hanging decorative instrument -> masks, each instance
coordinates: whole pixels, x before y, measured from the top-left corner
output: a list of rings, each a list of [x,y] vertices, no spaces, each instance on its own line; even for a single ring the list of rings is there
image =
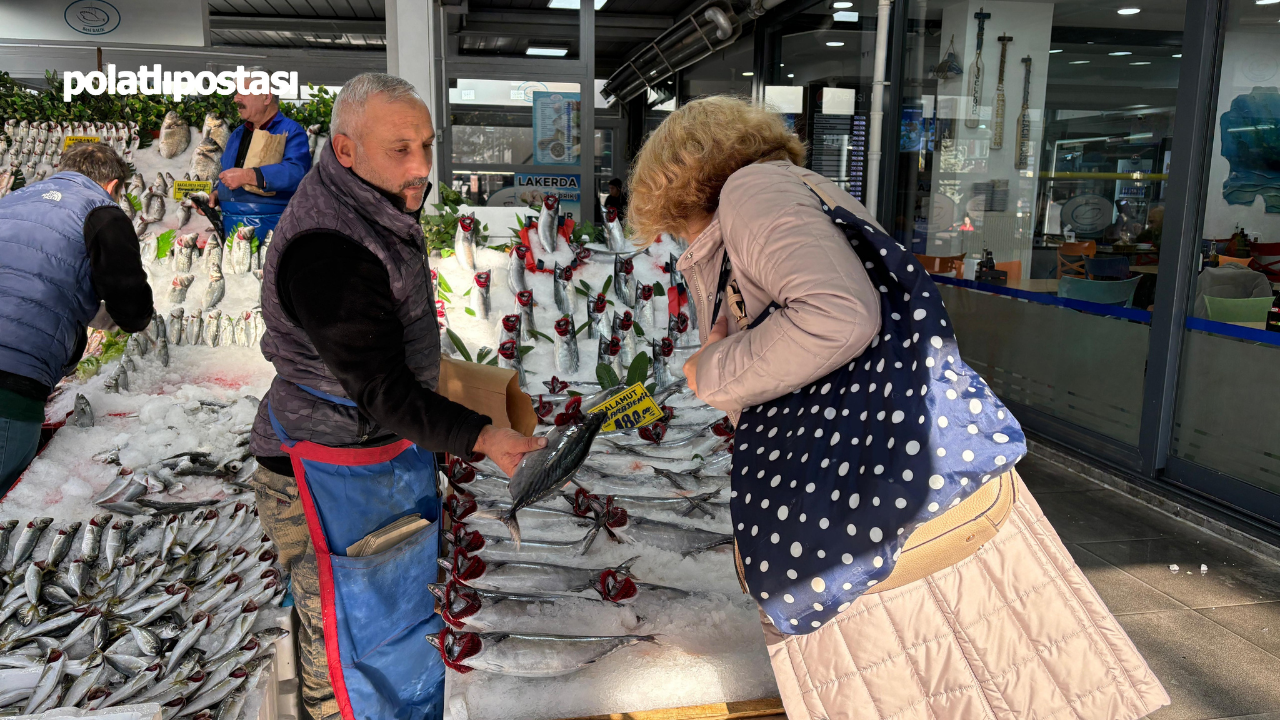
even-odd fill
[[[1032,57],[1028,56],[1021,59],[1024,66],[1024,86],[1021,112],[1018,118],[1018,151],[1016,169],[1023,170],[1027,169],[1032,152],[1031,133],[1031,125],[1029,105]]]
[[[983,78],[983,71],[982,54],[985,23],[992,15],[981,8],[974,16],[978,21],[978,27],[976,39],[976,52],[975,57],[970,67],[969,89],[970,105],[970,111],[965,121],[965,127],[972,129],[977,128],[979,123]]]
[[[1014,39],[1007,35],[1000,35],[997,40],[1001,45],[1001,49],[994,111],[993,134],[990,144],[991,149],[995,150],[1002,149],[1003,143],[1005,120],[1006,100],[1004,82],[1006,64],[1007,46]]]

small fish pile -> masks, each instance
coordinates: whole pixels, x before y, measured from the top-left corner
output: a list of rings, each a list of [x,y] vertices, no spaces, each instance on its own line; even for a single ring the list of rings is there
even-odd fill
[[[20,175],[26,184],[40,181],[58,172],[66,139],[70,137],[94,137],[113,148],[129,163],[133,163],[133,153],[139,142],[136,122],[57,122],[48,121],[32,123],[26,120],[10,119],[6,120],[0,136],[0,198],[9,192]]]
[[[278,627],[253,630],[263,610],[280,605],[285,593],[273,546],[261,527],[251,494],[244,493],[204,508],[135,518],[107,513],[56,528],[48,517],[0,522],[0,558],[8,557],[0,606],[0,675],[12,673],[0,695],[0,714],[33,714],[60,707],[99,710],[128,703],[153,702],[160,704],[163,718],[238,718],[250,693],[263,683],[274,655],[273,643],[288,633]]]

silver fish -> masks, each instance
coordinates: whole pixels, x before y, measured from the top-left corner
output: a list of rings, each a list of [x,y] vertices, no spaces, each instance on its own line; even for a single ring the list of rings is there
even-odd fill
[[[43,669],[33,692],[23,710],[24,713],[30,713],[38,707],[58,688],[63,676],[67,659],[65,653],[54,647],[48,651]]]
[[[180,273],[188,273],[191,269],[193,260],[199,237],[198,233],[189,233],[178,237],[175,241],[178,250],[175,255],[176,271]]]
[[[13,531],[16,528],[19,521],[16,518],[0,522],[0,562],[2,562],[4,557],[7,555],[9,542]]]
[[[85,562],[91,564],[97,560],[100,552],[103,532],[109,526],[113,516],[109,512],[95,516],[91,519],[85,529],[85,533],[81,545],[81,559]]]
[[[188,597],[190,589],[181,583],[175,583],[165,588],[165,593],[170,597],[154,607],[142,618],[134,624],[145,626],[186,601]]]
[[[114,522],[107,531],[103,544],[103,552],[107,571],[113,570],[123,551],[128,530],[133,526],[133,520],[125,519]]]
[[[508,592],[580,592],[593,588],[604,573],[611,573],[619,577],[631,578],[631,567],[639,557],[632,558],[615,567],[595,569],[566,567],[557,565],[524,561],[513,561],[488,563],[480,558],[457,553],[452,560],[441,558],[436,561],[458,581],[471,587]]]
[[[188,124],[176,112],[171,110],[165,116],[161,124],[159,143],[159,153],[166,159],[171,159],[185,152],[190,142],[190,132]]]
[[[235,345],[235,319],[232,314],[228,313],[222,316],[218,340],[218,345],[224,347],[229,347]]]
[[[535,608],[580,603],[599,605],[604,601],[592,598],[550,594],[497,592],[468,587],[454,582],[429,584],[428,589],[439,599],[442,617],[454,628],[482,632],[509,629],[523,621],[535,612]]]
[[[460,267],[469,274],[477,273],[476,254],[477,248],[480,244],[480,233],[481,227],[473,212],[469,215],[464,215],[458,218],[458,227],[455,234],[453,250]]]
[[[624,311],[621,315],[615,312],[613,324],[615,328],[614,333],[620,340],[620,348],[619,355],[621,364],[629,368],[636,356],[637,340],[634,330],[634,320],[630,311]]]
[[[104,678],[108,667],[100,652],[95,651],[85,659],[85,669],[67,691],[62,701],[64,707],[76,707],[86,697],[90,690]]]
[[[177,229],[181,230],[189,223],[195,208],[194,204],[188,197],[184,197],[179,203],[178,214],[178,220]]]
[[[211,235],[208,239],[206,244],[204,258],[204,269],[211,273],[211,278],[215,270],[220,278],[223,272],[223,260],[224,250],[223,245],[216,236]]]
[[[579,366],[579,356],[577,340],[572,316],[565,316],[555,322],[554,328],[555,332],[553,336],[555,353],[554,357],[556,370],[561,373],[574,374],[578,372]]]
[[[520,348],[517,342],[510,339],[499,344],[498,351],[498,366],[507,369],[512,369],[516,371],[519,384],[522,388],[527,386],[527,378],[524,370]]]
[[[488,633],[458,632],[446,627],[438,634],[429,635],[427,639],[441,651],[443,657],[451,663],[496,674],[523,677],[557,677],[572,673],[622,648],[641,642],[657,643],[654,635],[593,636],[570,636],[545,634],[500,632]]]
[[[529,290],[526,274],[525,261],[529,251],[528,247],[524,245],[516,245],[510,254],[507,267],[508,273],[508,286],[513,296],[521,292]]]
[[[607,245],[611,251],[621,253],[631,249],[629,241],[627,241],[617,208],[613,207],[606,207],[604,213],[604,223]]]
[[[221,160],[224,148],[212,137],[205,137],[197,146],[192,155],[190,169],[191,176],[206,180],[214,180],[221,171]]]
[[[161,194],[168,195],[172,186],[172,175],[163,173],[157,172],[155,182],[152,184],[160,189]]]
[[[538,238],[544,252],[549,254],[556,252],[559,233],[559,199],[553,195],[548,195],[544,200],[537,224]]]
[[[221,310],[214,308],[208,312],[204,326],[204,343],[211,347],[215,347],[219,346],[219,336],[221,328],[221,319],[222,315]]]
[[[557,262],[554,267],[553,291],[555,304],[560,315],[573,315],[573,302],[572,297],[575,293],[570,284],[572,277],[572,269],[564,267]]]
[[[128,629],[134,642],[144,655],[150,657],[154,657],[158,655],[161,647],[161,639],[148,629],[133,625],[129,625]]]
[[[203,315],[202,309],[198,308],[191,313],[187,315],[185,323],[184,336],[186,344],[191,345],[197,345],[204,344]]]
[[[40,517],[28,522],[21,534],[15,546],[12,567],[15,568],[30,557],[32,553],[44,532],[54,520],[49,517]]]
[[[179,717],[193,715],[200,711],[219,703],[245,682],[250,673],[249,665],[236,667],[227,678],[216,684],[211,685],[207,680],[202,686],[202,691],[190,700],[186,706],[178,713]],[[258,666],[254,665],[254,671]],[[251,660],[250,665],[255,663]]]
[[[186,274],[182,275],[176,275],[173,279],[168,299],[169,302],[175,304],[185,302],[187,293],[194,280],[194,274]]]
[[[72,523],[63,529],[58,530],[50,546],[46,562],[46,566],[51,569],[56,569],[69,552],[82,525],[80,521]]]
[[[321,124],[314,124],[306,127],[306,133],[308,142],[309,152],[314,155],[318,141],[319,134],[321,129]]]
[[[625,259],[621,256],[615,256],[614,263],[612,289],[616,298],[621,302],[630,305],[633,301],[635,291],[634,286],[633,263],[632,259]]]
[[[508,539],[495,536],[482,535],[477,531],[467,529],[464,523],[454,523],[456,530],[451,531],[448,540],[455,547],[460,548],[469,555],[478,557],[489,563],[498,562],[517,562],[523,560],[533,553],[556,558],[575,559],[585,555],[593,544],[600,529],[598,524],[592,527],[582,539],[576,541],[540,540],[524,539],[520,549],[515,548],[514,543]]]
[[[662,389],[671,385],[674,381],[669,366],[670,359],[674,353],[674,342],[668,337],[655,337],[650,339],[650,358],[654,381],[657,388]]]
[[[598,293],[594,299],[588,299],[588,318],[586,332],[588,339],[597,339],[608,332],[609,328],[604,319],[607,308],[607,299],[603,293]]]
[[[535,333],[537,330],[533,310],[535,303],[532,291],[525,290],[520,292],[516,295],[515,311],[520,316],[522,339],[527,341],[536,339]]]
[[[251,269],[251,259],[253,246],[256,239],[253,227],[245,225],[239,228],[231,240],[231,254],[229,258],[230,272],[239,274],[248,273]]]
[[[82,394],[77,393],[74,403],[73,412],[66,422],[67,425],[84,428],[93,427],[95,420],[93,409],[86,397]]]
[[[168,367],[170,356],[169,357],[168,343],[166,335],[162,334],[157,336],[155,350],[156,358],[163,367]]]
[[[204,138],[212,138],[220,146],[225,148],[230,134],[230,130],[225,120],[213,113],[207,113],[205,117],[202,130],[202,134]]]
[[[491,275],[490,271],[475,272],[474,279],[474,285],[471,291],[470,305],[474,315],[481,320],[488,321],[491,313],[490,288]]]
[[[161,666],[158,662],[150,665],[139,672],[91,709],[102,709],[119,704],[131,698],[151,683],[161,673]]]
[[[165,667],[165,672],[169,673],[176,667],[183,655],[194,646],[196,642],[209,626],[211,618],[207,613],[198,612],[192,617],[189,627],[180,637],[168,656]]]
[[[103,621],[101,610],[90,606],[86,611],[76,628],[62,640],[63,647],[68,647],[72,645],[82,638],[87,637],[93,632],[97,625]]]
[[[183,340],[184,322],[185,311],[183,307],[175,307],[170,312],[170,317],[167,328],[167,338],[170,345],[181,345]]]

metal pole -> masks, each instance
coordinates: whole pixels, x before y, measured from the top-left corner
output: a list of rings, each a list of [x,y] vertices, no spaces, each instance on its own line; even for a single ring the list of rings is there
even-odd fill
[[[874,217],[877,211],[880,180],[880,166],[882,153],[882,135],[885,76],[888,45],[889,16],[892,0],[879,0],[877,8],[877,22],[870,117],[869,121],[866,186],[866,208]]]
[[[581,214],[578,222],[593,219],[596,201],[596,182],[594,169],[595,147],[595,44],[595,14],[594,1],[584,0],[580,4],[580,30],[579,57],[584,66],[584,74],[580,93],[581,103],[580,116],[581,128],[580,180]]]
[[[1222,23],[1227,0],[1188,0],[1184,19],[1183,54],[1175,110],[1176,124],[1170,164],[1180,170],[1170,174],[1166,216],[1157,277],[1156,300],[1149,341],[1139,441],[1143,475],[1154,476],[1164,467],[1169,454],[1187,306],[1195,286],[1201,242],[1202,213],[1220,65]]]

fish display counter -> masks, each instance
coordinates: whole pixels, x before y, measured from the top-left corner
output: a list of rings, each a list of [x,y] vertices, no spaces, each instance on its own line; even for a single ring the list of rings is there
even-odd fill
[[[462,217],[453,250],[431,258],[444,349],[459,359],[510,368],[531,398],[550,451],[532,454],[512,479],[483,458],[449,458],[439,478],[446,495],[439,582],[429,587],[448,626],[432,640],[447,665],[445,714],[450,720],[553,719],[679,707],[748,708],[751,715],[780,709],[756,605],[742,590],[735,571],[728,503],[733,429],[724,414],[698,401],[683,384],[680,366],[698,345],[697,319],[681,299],[677,241],[665,237],[644,251],[633,249],[611,210],[599,238],[574,237],[553,196],[538,209],[512,211],[519,238],[486,237],[484,223]],[[130,336],[94,335],[78,374],[59,386],[46,411],[57,431],[0,506],[4,598],[0,604],[0,673],[21,669],[36,680],[0,698],[0,712],[159,702],[163,718],[268,717],[279,666],[293,659],[287,631],[286,582],[254,510],[247,434],[274,372],[259,352],[261,267],[270,239],[231,229],[226,243],[211,241],[212,224],[172,192],[185,176],[195,177],[224,125],[212,117],[203,129],[166,123],[157,142],[143,149],[116,128],[138,172],[128,187],[158,314],[147,331]],[[594,406],[636,383],[648,388],[661,417],[636,427],[602,427]]]
[[[208,223],[187,200],[174,201],[173,184],[200,174],[201,151],[226,125],[212,116],[203,130],[166,122],[159,141],[143,149],[126,123],[29,129],[7,124],[5,161],[16,160],[34,179],[55,169],[64,134],[97,136],[126,154],[137,170],[122,203],[139,233],[157,312],[148,330],[130,336],[94,331],[76,374],[58,386],[45,412],[51,438],[0,504],[0,570],[4,583],[0,619],[0,714],[36,714],[71,707],[90,715],[106,715],[126,707],[159,706],[161,718],[275,718],[279,698],[269,694],[294,667],[286,579],[256,513],[254,494],[245,481],[254,469],[247,447],[248,428],[274,372],[255,347],[259,282],[252,272],[258,248],[247,242],[223,255]],[[23,160],[25,134],[48,148],[37,162]]]

